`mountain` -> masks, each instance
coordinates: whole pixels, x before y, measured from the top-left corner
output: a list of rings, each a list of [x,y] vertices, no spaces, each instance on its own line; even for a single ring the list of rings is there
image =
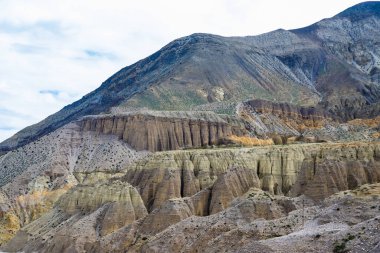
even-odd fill
[[[287,251],[296,252],[380,252],[380,205],[380,86],[379,77],[380,33],[379,2],[365,2],[307,27],[290,31],[278,30],[257,36],[237,37],[224,37],[206,34],[195,34],[173,41],[153,55],[121,70],[106,81],[96,90],[39,123],[23,130],[1,144],[0,161],[0,251],[11,252],[279,252]]]
[[[352,21],[357,21],[365,19],[372,16],[380,17],[380,9],[379,5],[377,1],[367,1],[369,2],[364,2],[356,5],[344,11],[337,15],[337,17],[344,18],[346,18]]]
[[[119,71],[103,83],[99,88],[37,124],[26,128],[7,140],[0,144],[0,151],[5,152],[26,144],[82,116],[117,111],[129,111],[138,108],[147,108],[155,110],[212,110],[218,112],[233,113],[235,105],[241,100],[260,98],[275,101],[285,101],[301,105],[321,105],[328,110],[346,120],[355,118],[359,115],[370,117],[379,112],[380,84],[380,31],[379,2],[365,2],[352,7],[329,19],[325,19],[310,26],[295,30],[278,30],[258,36],[238,37],[224,37],[207,34],[195,34],[173,41],[154,54],[138,62]]]

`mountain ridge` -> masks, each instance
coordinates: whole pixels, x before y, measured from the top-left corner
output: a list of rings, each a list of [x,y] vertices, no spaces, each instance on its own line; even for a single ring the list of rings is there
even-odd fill
[[[155,53],[131,65],[121,69],[109,78],[97,89],[40,122],[24,129],[0,144],[0,152],[4,153],[26,144],[80,117],[93,114],[108,113],[115,107],[125,110],[144,107],[157,110],[190,109],[199,105],[220,104],[223,110],[232,111],[238,101],[259,97],[271,100],[288,101],[298,104],[312,105],[320,101],[333,113],[338,114],[345,110],[345,103],[356,104],[359,112],[364,105],[376,104],[380,99],[380,89],[376,83],[380,78],[380,63],[374,64],[367,62],[376,61],[379,44],[374,44],[372,52],[368,52],[369,45],[361,45],[364,49],[350,48],[350,30],[341,27],[340,23],[351,22],[347,17],[354,16],[352,30],[359,34],[357,39],[362,40],[360,33],[362,19],[371,19],[370,30],[379,26],[378,14],[379,2],[366,2],[354,6],[329,19],[325,19],[304,28],[293,30],[277,30],[257,36],[235,37],[224,37],[216,35],[197,33],[174,40]],[[338,28],[338,39],[334,40],[330,33]],[[342,95],[341,89],[346,99],[338,100],[337,94]],[[376,33],[368,41],[376,41]],[[365,13],[356,19],[357,13]],[[330,85],[335,82],[338,89]],[[336,75],[343,77],[337,81]],[[283,91],[287,94],[277,95]]]
[[[336,17],[343,17],[348,18],[353,21],[357,21],[361,19],[366,18],[370,16],[375,16],[373,15],[380,17],[380,5],[378,1],[366,1],[353,6],[343,11],[335,16]]]

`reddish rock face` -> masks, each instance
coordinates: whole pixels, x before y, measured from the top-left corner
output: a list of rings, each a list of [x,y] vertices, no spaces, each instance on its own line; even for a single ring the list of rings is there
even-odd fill
[[[225,120],[218,117],[218,119],[212,118],[208,120],[207,118],[190,118],[168,117],[140,114],[132,114],[130,115],[100,116],[96,117],[86,117],[79,122],[82,130],[87,131],[95,131],[99,133],[116,135],[137,150],[159,151],[170,150],[177,150],[183,148],[197,148],[212,145],[217,145],[221,139],[225,138],[231,135],[243,136],[249,132],[244,128],[244,125],[230,119]]]
[[[285,120],[288,122],[292,122],[291,126],[295,126],[296,129],[303,126],[308,127],[318,127],[322,125],[326,121],[334,121],[339,119],[335,116],[331,115],[331,114],[320,107],[307,107],[297,106],[292,104],[286,103],[277,103],[265,100],[252,100],[244,102],[244,105],[253,111],[259,114],[267,114],[276,116],[283,120]]]
[[[303,107],[285,103],[277,103],[265,100],[257,99],[240,103],[237,107],[237,113],[241,119],[246,122],[246,126],[251,133],[262,138],[272,137],[275,144],[284,144],[288,143],[288,138],[300,136],[304,132],[308,130],[314,131],[313,130],[322,128],[327,124],[331,123],[336,120],[327,112],[319,107]]]
[[[318,120],[325,119],[332,119],[333,116],[321,108],[315,107],[307,107],[297,106],[292,104],[286,103],[277,103],[265,100],[251,100],[244,103],[253,108],[256,112],[261,113],[269,113],[278,116],[290,118],[298,118]]]

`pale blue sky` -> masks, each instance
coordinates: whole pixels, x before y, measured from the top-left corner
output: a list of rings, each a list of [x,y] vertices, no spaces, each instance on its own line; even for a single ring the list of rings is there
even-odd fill
[[[108,77],[121,68],[149,55],[174,39],[198,32],[212,33],[227,36],[241,36],[258,34],[281,28],[288,29],[302,27],[331,16],[361,1],[345,0],[287,0],[194,0],[190,1],[168,0],[142,0],[136,1],[126,0],[122,1],[110,0],[0,0],[0,141],[9,137],[17,131],[39,121],[96,88]]]

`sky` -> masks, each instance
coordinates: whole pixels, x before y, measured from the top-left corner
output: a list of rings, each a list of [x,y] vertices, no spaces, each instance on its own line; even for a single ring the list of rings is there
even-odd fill
[[[216,34],[226,36],[243,36],[260,34],[281,28],[292,29],[306,26],[325,18],[331,17],[349,7],[363,1],[345,0],[217,0],[123,0],[0,0],[0,141],[4,140],[23,128],[38,122],[95,89],[110,76],[120,69],[150,55],[174,39],[199,32]]]

